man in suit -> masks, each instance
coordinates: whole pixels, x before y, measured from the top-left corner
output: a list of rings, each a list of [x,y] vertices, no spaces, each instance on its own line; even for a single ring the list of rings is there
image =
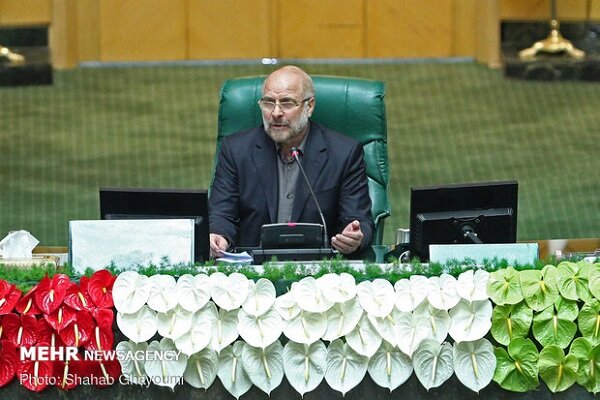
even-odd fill
[[[369,197],[362,145],[350,137],[326,128],[310,120],[316,102],[312,79],[298,67],[286,66],[270,74],[264,82],[262,97],[259,103],[263,119],[262,126],[223,138],[209,201],[210,217],[210,251],[214,258],[230,247],[250,247],[260,245],[261,225],[280,222],[298,222],[321,223],[317,208],[291,154],[292,147],[300,149],[302,163],[323,212],[329,232],[337,232],[330,239],[331,246],[344,254],[355,254],[371,244],[374,227],[371,215],[371,202]]]

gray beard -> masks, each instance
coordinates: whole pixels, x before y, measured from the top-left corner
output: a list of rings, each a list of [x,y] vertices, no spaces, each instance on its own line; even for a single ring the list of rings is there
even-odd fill
[[[263,123],[265,131],[272,140],[277,143],[283,143],[288,141],[299,135],[305,128],[309,122],[308,109],[304,103],[302,112],[298,119],[294,122],[293,122],[288,126],[289,130],[286,132],[273,132],[270,124],[267,119],[263,115]]]

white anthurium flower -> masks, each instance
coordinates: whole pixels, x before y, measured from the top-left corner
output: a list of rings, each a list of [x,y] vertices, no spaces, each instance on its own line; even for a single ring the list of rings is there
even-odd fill
[[[245,371],[242,364],[242,354],[245,343],[241,341],[237,341],[232,345],[225,348],[220,354],[218,364],[218,376],[225,389],[233,396],[237,399],[245,393],[251,388],[252,383]]]
[[[428,333],[427,337],[435,339],[438,343],[442,343],[446,339],[450,325],[450,317],[448,311],[437,309],[432,306],[425,299],[413,312],[414,318],[419,321],[423,321],[424,325],[428,327]]]
[[[375,383],[381,387],[386,388],[392,391],[404,383],[411,375],[413,371],[413,367],[411,359],[394,345],[384,340],[376,353],[369,359],[368,372]]]
[[[301,310],[297,305],[295,300],[290,291],[276,298],[274,305],[274,307],[278,312],[283,319],[287,321],[291,320],[299,314]]]
[[[246,299],[248,295],[249,284],[247,277],[239,273],[235,272],[227,276],[220,272],[215,272],[210,276],[211,290],[211,295],[213,300],[219,307],[229,311],[240,307]]]
[[[433,339],[425,339],[414,353],[413,358],[413,367],[418,379],[424,387],[428,390],[439,386],[451,377],[454,371],[453,358],[453,349],[451,345],[446,342],[440,345]]]
[[[141,275],[134,271],[125,271],[118,275],[113,286],[112,293],[115,307],[117,311],[123,314],[133,314],[140,310],[144,304],[148,301],[152,287],[152,283],[147,276]]]
[[[283,361],[282,359],[283,347],[279,341],[276,341],[265,348],[259,348],[246,344],[242,350],[242,363],[243,367],[253,384],[263,391],[269,396],[271,391],[280,385],[283,379],[284,374]]]
[[[284,322],[276,310],[271,308],[267,312],[257,316],[249,314],[243,309],[239,311],[238,318],[238,331],[240,335],[245,342],[254,347],[262,348],[266,348],[276,341],[282,334]]]
[[[393,308],[391,313],[387,316],[382,318],[373,316],[367,313],[367,317],[377,332],[384,340],[389,342],[395,344],[398,339],[396,336],[396,328],[397,322],[401,316],[401,312],[397,308]]]
[[[191,312],[196,312],[205,306],[210,299],[211,295],[211,291],[210,278],[205,274],[199,274],[194,276],[190,274],[184,274],[177,281],[177,293],[178,301],[182,308]]]
[[[331,272],[320,277],[316,280],[319,287],[325,298],[329,301],[335,303],[343,303],[352,299],[356,296],[357,290],[355,279],[352,275],[346,273],[336,274]]]
[[[152,285],[152,288],[147,303],[150,308],[160,313],[164,313],[176,307],[178,303],[178,299],[176,282],[173,276],[167,275],[162,275],[158,274],[150,277],[149,279]]]
[[[457,279],[448,274],[443,274],[438,277],[432,277],[428,278],[429,286],[427,297],[430,304],[437,309],[448,310],[455,306],[461,298],[457,292]]]
[[[240,309],[237,309],[229,311],[222,309],[218,310],[218,319],[212,321],[212,333],[210,347],[216,351],[219,352],[226,347],[235,341],[239,336],[237,328],[239,319],[238,316]]]
[[[297,343],[290,341],[285,345],[283,352],[283,363],[285,375],[288,381],[303,398],[304,394],[313,390],[321,383],[325,375],[327,364],[326,360],[327,350],[324,343],[319,340],[309,345]]]
[[[255,283],[249,279],[250,284],[251,283],[248,296],[242,306],[243,309],[246,313],[257,317],[267,312],[274,304],[276,296],[276,291],[272,282],[267,279],[261,278]]]
[[[157,314],[146,305],[145,305],[134,314],[127,314],[117,313],[117,325],[119,329],[127,338],[136,343],[144,342],[152,338],[156,334],[158,327]]]
[[[474,270],[468,270],[460,274],[457,280],[457,293],[463,298],[469,301],[480,301],[488,299],[487,286],[489,279],[490,273],[481,269]]]
[[[315,278],[311,277],[306,277],[292,285],[290,292],[299,308],[305,311],[315,313],[323,313],[333,306],[333,302],[326,299],[317,284]]]
[[[179,305],[165,313],[158,313],[158,332],[161,336],[175,340],[189,332],[192,326],[192,321],[193,313],[184,309]]]
[[[357,288],[357,294],[362,308],[368,313],[376,317],[385,317],[390,314],[395,302],[395,293],[393,287],[389,281],[382,279],[376,279],[372,281],[364,281],[359,284]]]
[[[332,341],[348,334],[356,327],[364,312],[356,296],[350,300],[343,303],[337,303],[326,312],[327,320],[327,329],[322,339],[329,341]]]
[[[215,305],[210,301],[206,306],[193,314],[192,319],[191,329],[186,333],[175,340],[176,347],[184,353],[189,356],[202,350],[208,346],[211,341],[212,333],[212,328],[214,321],[218,319],[218,313]]]
[[[149,358],[145,363],[144,367],[145,371],[152,383],[161,386],[169,387],[172,389],[179,383],[180,383],[187,365],[188,357],[187,355],[179,353],[171,339],[163,338],[160,342],[156,341],[151,342],[148,347],[148,351],[157,354],[178,354],[178,357],[163,357]]]
[[[201,388],[207,389],[212,385],[216,378],[218,369],[218,356],[217,352],[209,348],[206,348],[201,351],[190,356],[187,362],[187,366],[184,373],[184,380],[191,386],[198,389]]]
[[[363,356],[354,351],[346,342],[346,344],[340,339],[335,339],[329,346],[327,352],[327,367],[325,375],[325,379],[329,386],[333,389],[341,392],[343,396],[349,391],[358,385],[363,379],[366,374],[368,366],[368,357]]]
[[[380,346],[382,341],[381,337],[375,328],[374,328],[366,314],[363,315],[357,326],[349,333],[345,337],[348,345],[357,353],[366,357],[370,357],[373,356]]]
[[[492,305],[490,300],[477,301],[469,302],[463,298],[449,313],[451,320],[449,331],[450,336],[457,342],[468,341],[474,341],[482,338],[488,333],[491,328]]]
[[[420,275],[413,275],[408,279],[402,279],[396,282],[394,288],[396,293],[395,304],[398,309],[403,312],[411,312],[426,299],[429,288],[428,278]]]
[[[327,317],[325,313],[314,313],[303,311],[301,311],[298,315],[284,325],[283,334],[289,339],[297,343],[310,344],[320,339],[325,333],[327,329]]]
[[[454,368],[457,378],[466,386],[470,389],[478,393],[490,383],[493,378],[496,367],[496,359],[493,345],[486,339],[478,339],[480,340],[469,342],[462,342],[454,344],[453,359]]]
[[[400,350],[410,357],[422,341],[428,337],[430,333],[430,321],[426,320],[420,315],[413,313],[408,313],[400,312],[396,321],[396,344]]]
[[[137,344],[131,341],[124,341],[117,344],[116,349],[118,353],[127,353],[127,357],[119,357],[118,360],[121,366],[121,373],[127,381],[133,384],[139,384],[141,385],[145,383],[147,379],[144,367],[145,363],[145,357],[138,357],[137,354],[146,354],[149,345],[145,342],[137,343]]]

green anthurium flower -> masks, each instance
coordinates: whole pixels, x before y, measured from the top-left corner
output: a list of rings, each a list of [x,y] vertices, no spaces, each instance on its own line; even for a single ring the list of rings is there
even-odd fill
[[[496,306],[493,311],[491,332],[494,339],[499,343],[506,346],[515,338],[520,337],[526,338],[532,322],[533,312],[524,301],[514,305],[508,305]]]
[[[540,375],[542,379],[553,393],[564,391],[574,384],[577,378],[577,373],[579,366],[577,356],[570,354],[566,356],[561,348],[555,345],[551,345],[543,348],[539,355],[538,366]]]
[[[594,347],[590,341],[587,338],[581,337],[576,339],[575,339],[571,345],[569,354],[575,356],[578,360],[577,383],[584,387],[590,392],[595,394],[600,392],[600,346]]]
[[[596,299],[600,299],[600,264],[596,262],[589,270],[588,283],[590,292]]]
[[[538,352],[536,346],[530,339],[516,338],[509,343],[508,348],[508,352],[503,348],[496,347],[494,351],[497,361],[493,380],[499,384],[504,389],[516,392],[524,392],[535,389],[539,385],[538,374]]]
[[[535,313],[533,320],[533,333],[535,338],[542,346],[557,345],[563,349],[567,347],[574,337],[577,330],[577,326],[574,322],[578,315],[579,311],[575,301],[565,299],[559,296],[555,303],[539,313]]]
[[[523,300],[523,296],[519,279],[519,274],[513,267],[509,267],[491,273],[488,281],[487,288],[488,293],[493,302],[498,305],[511,304],[516,304]]]
[[[523,295],[528,305],[535,311],[540,311],[546,308],[550,305],[554,303],[559,295],[558,286],[558,272],[557,268],[551,265],[547,265],[541,270],[526,270],[520,271],[519,276]]]
[[[591,301],[585,303],[580,312],[578,319],[579,329],[583,336],[590,340],[590,343],[594,346],[600,344],[600,301],[596,299],[592,299]]]
[[[561,295],[565,298],[572,300],[577,300],[581,299],[585,301],[591,300],[592,296],[589,290],[589,283],[588,281],[590,269],[590,265],[570,262],[564,262],[560,263],[557,267],[558,271],[558,287]]]

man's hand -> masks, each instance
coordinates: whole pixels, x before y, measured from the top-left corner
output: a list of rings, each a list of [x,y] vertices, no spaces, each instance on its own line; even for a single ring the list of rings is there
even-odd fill
[[[227,250],[229,244],[226,238],[218,234],[210,233],[210,254],[211,258],[216,258],[221,256],[223,251]]]
[[[361,230],[359,220],[354,220],[346,226],[342,232],[332,237],[331,242],[332,246],[342,254],[348,254],[352,253],[357,250],[360,246],[362,242],[364,236]]]

